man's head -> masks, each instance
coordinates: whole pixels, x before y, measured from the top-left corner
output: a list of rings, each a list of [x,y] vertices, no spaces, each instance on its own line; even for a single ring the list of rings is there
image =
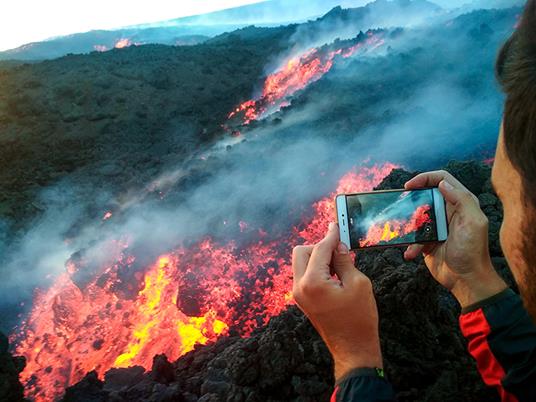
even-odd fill
[[[536,0],[529,0],[517,29],[501,50],[497,61],[496,74],[506,95],[506,99],[503,123],[501,128],[493,171],[493,183],[504,208],[504,218],[501,230],[501,244],[506,258],[517,282],[526,306],[532,316],[536,321]]]

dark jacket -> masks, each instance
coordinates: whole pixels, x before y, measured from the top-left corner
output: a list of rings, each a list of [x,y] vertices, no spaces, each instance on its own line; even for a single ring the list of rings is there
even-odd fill
[[[462,333],[467,340],[469,352],[475,359],[484,384],[496,388],[503,402],[528,401],[536,401],[536,327],[525,309],[519,296],[510,289],[500,293],[463,310],[459,320]],[[392,387],[384,377],[382,370],[368,369],[356,369],[339,381],[331,398],[331,402],[367,401],[395,401],[396,397]]]

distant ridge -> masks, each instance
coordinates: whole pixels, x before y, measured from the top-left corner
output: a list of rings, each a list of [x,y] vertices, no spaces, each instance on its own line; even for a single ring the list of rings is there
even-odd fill
[[[97,50],[108,50],[128,39],[128,44],[142,44],[191,45],[200,43],[209,38],[228,32],[251,25],[264,26],[270,26],[294,23],[299,23],[318,18],[337,6],[348,8],[362,7],[366,0],[270,0],[262,2],[200,15],[144,24],[134,25],[112,30],[96,30],[59,37],[44,41],[29,43],[16,48],[0,52],[0,60],[31,60],[52,59],[60,57],[70,53],[77,54],[89,53]],[[421,3],[421,0],[393,0],[393,2],[402,4]],[[379,0],[380,4],[390,1],[384,0]]]
[[[425,0],[375,0],[363,6],[366,0],[269,0],[253,4],[195,16],[172,19],[158,22],[135,25],[113,30],[95,30],[58,37],[44,41],[29,43],[16,48],[0,52],[0,60],[21,60],[26,61],[58,58],[67,54],[82,54],[94,51],[103,51],[118,47],[147,44],[184,45],[193,45],[201,43],[210,38],[251,25],[262,26],[272,26],[306,22],[308,20],[362,20],[362,29],[373,27],[384,27],[397,19],[397,12],[402,10],[405,16],[411,15],[418,21],[434,12],[441,12],[441,8],[433,2]],[[520,0],[477,0],[469,1],[470,5],[461,8],[465,11],[477,8],[505,8],[524,2]],[[378,18],[377,8],[384,8],[385,12],[382,17]],[[372,21],[367,21],[366,14],[375,14]]]

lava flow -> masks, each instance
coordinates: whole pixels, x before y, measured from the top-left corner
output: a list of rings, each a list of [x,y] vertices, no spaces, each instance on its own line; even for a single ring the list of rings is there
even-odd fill
[[[248,245],[240,247],[232,241],[222,245],[207,237],[189,248],[179,247],[158,258],[154,263],[140,267],[134,252],[130,250],[127,242],[115,242],[111,246],[113,262],[94,271],[90,269],[91,263],[84,255],[69,259],[65,271],[48,290],[36,292],[33,308],[17,334],[11,337],[17,344],[15,353],[26,357],[27,365],[21,376],[28,397],[38,401],[51,401],[61,396],[66,387],[82,379],[87,372],[95,370],[101,378],[109,368],[139,365],[150,370],[153,355],[165,353],[171,361],[190,351],[197,345],[215,341],[218,337],[231,333],[246,336],[291,304],[291,249],[295,244],[316,242],[322,237],[334,215],[333,200],[335,193],[365,191],[377,185],[395,166],[390,164],[351,171],[342,177],[335,192],[315,203],[311,209],[311,216],[278,240],[265,241],[263,235]],[[87,270],[93,275],[89,280],[81,280],[79,275]]]
[[[366,35],[366,39],[350,46],[330,50],[326,47],[309,49],[306,53],[291,58],[277,71],[266,78],[261,96],[256,99],[249,100],[239,105],[229,114],[228,119],[239,119],[241,123],[246,125],[271,113],[280,110],[283,106],[288,105],[288,99],[298,91],[303,89],[310,84],[318,80],[332,68],[337,56],[348,59],[360,50],[373,50],[384,44],[384,40],[379,36],[369,31]]]
[[[126,38],[122,38],[118,40],[117,40],[115,44],[114,45],[115,48],[119,49],[131,46],[133,44],[130,39]]]
[[[133,42],[128,38],[121,38],[117,40],[116,41],[112,48],[120,49],[128,47],[134,45],[138,45],[142,44],[137,42]],[[93,46],[93,49],[100,52],[105,52],[111,50],[108,46],[104,45],[97,44]]]
[[[430,205],[420,205],[414,212],[412,216],[408,221],[398,220],[392,220],[376,224],[370,227],[365,238],[360,241],[360,246],[363,247],[379,245],[389,242],[397,238],[402,238],[410,234],[416,233],[425,225],[432,222]]]

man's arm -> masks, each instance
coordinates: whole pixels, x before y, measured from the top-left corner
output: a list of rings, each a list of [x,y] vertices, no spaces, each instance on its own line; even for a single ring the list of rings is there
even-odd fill
[[[470,353],[476,358],[477,365],[485,383],[498,389],[503,401],[536,401],[536,329],[527,312],[523,307],[519,297],[507,288],[506,284],[493,268],[488,247],[488,222],[479,205],[478,199],[454,177],[444,170],[417,175],[404,186],[409,190],[433,186],[438,186],[446,201],[449,224],[449,235],[447,241],[441,245],[425,246],[410,246],[404,255],[410,260],[423,252],[427,266],[433,277],[453,294],[463,308],[460,323],[463,334],[468,340]]]
[[[394,393],[390,385],[383,377],[383,365],[379,337],[378,312],[370,279],[357,269],[347,247],[339,241],[339,233],[337,225],[332,223],[325,238],[314,246],[298,246],[293,251],[293,270],[294,274],[293,295],[298,305],[307,316],[326,344],[334,360],[335,377],[337,385],[331,401],[378,401],[395,401]]]
[[[478,369],[485,383],[497,389],[503,401],[536,401],[536,327],[523,306],[520,297],[510,289],[506,289],[498,294],[467,307],[463,309],[460,318],[460,325],[463,335],[467,338],[469,351],[476,360]]]

